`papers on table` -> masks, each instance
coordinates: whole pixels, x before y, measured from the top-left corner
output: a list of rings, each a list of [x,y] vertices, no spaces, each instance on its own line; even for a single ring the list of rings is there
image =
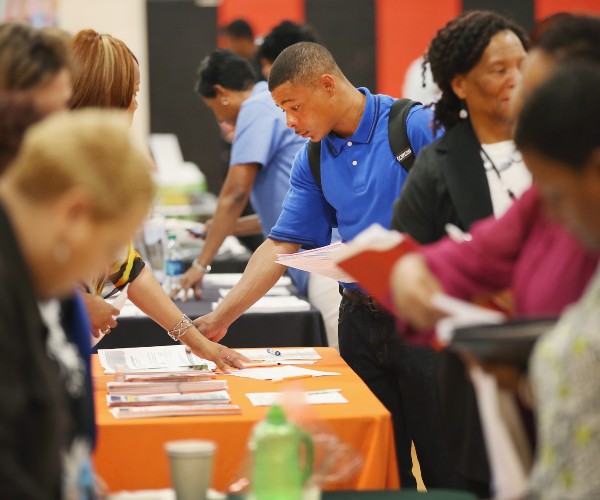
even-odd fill
[[[98,353],[101,364],[107,374],[113,374],[120,368],[125,371],[165,370],[174,371],[188,369],[199,366],[206,365],[208,369],[212,370],[217,367],[213,362],[203,359],[191,353],[186,351],[186,346],[180,345],[166,346],[144,347],[117,349],[99,349]]]
[[[252,361],[276,361],[311,360],[319,360],[323,358],[318,354],[314,348],[308,347],[310,348],[298,348],[258,349],[236,349],[237,352],[245,356]]]
[[[329,389],[327,390],[313,391],[303,392],[306,404],[341,404],[348,403],[347,399],[340,393],[341,389]],[[253,405],[254,406],[270,406],[280,403],[281,393],[275,392],[266,392],[264,393],[247,393],[246,395]]]
[[[354,282],[354,279],[335,264],[332,259],[332,254],[345,246],[342,242],[337,242],[330,245],[312,250],[290,254],[278,254],[277,263],[283,265],[294,268],[317,274],[339,281],[349,283]]]
[[[264,313],[287,312],[308,311],[311,307],[308,302],[295,296],[265,296],[260,299],[245,312],[248,313]],[[212,310],[214,311],[218,307],[219,303],[212,303]]]
[[[227,381],[223,380],[201,380],[199,381],[169,381],[147,382],[108,382],[107,387],[109,394],[117,396],[154,395],[159,394],[182,393],[190,393],[218,391],[227,389]]]
[[[432,303],[435,307],[449,315],[438,322],[436,326],[437,337],[440,342],[445,345],[449,344],[454,334],[455,329],[467,326],[483,324],[495,324],[500,323],[506,320],[506,316],[499,312],[490,310],[441,293],[436,293],[432,299]]]
[[[226,273],[222,274],[216,273],[211,273],[203,276],[203,285],[218,288],[231,288],[236,285],[241,278],[242,274],[240,273]],[[275,286],[280,287],[291,286],[292,284],[291,279],[287,276],[282,276],[278,281]]]
[[[222,404],[230,402],[230,397],[227,390],[193,393],[175,393],[159,394],[137,395],[117,395],[107,394],[106,398],[108,407],[113,407],[150,406],[155,405],[174,405],[197,404],[201,403],[210,404]]]
[[[108,409],[116,419],[147,418],[173,416],[195,416],[218,415],[232,415],[241,414],[241,410],[238,405],[228,404],[190,404],[186,405],[171,405],[151,406],[129,407],[120,407]]]
[[[147,315],[131,302],[127,301],[120,311],[119,317],[146,317]]]
[[[305,378],[340,375],[340,373],[320,371],[294,366],[285,365],[285,366],[246,369],[230,373],[229,375],[233,376],[258,380],[272,380],[277,381],[292,380],[298,378]]]

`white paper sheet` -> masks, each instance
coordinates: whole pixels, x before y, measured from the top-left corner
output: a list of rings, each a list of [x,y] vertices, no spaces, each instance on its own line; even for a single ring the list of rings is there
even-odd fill
[[[453,337],[455,329],[472,325],[483,324],[497,324],[507,320],[505,315],[497,311],[493,311],[441,293],[436,293],[432,299],[432,303],[435,307],[449,315],[449,316],[440,320],[436,325],[436,332],[438,340],[445,345],[449,344]]]
[[[216,287],[231,288],[237,284],[241,278],[242,274],[240,273],[211,273],[203,276],[203,283],[205,286]],[[292,285],[291,279],[287,276],[282,276],[278,281],[275,286],[283,287]]]
[[[231,376],[235,376],[245,378],[249,378],[257,380],[282,380],[290,378],[291,379],[298,377],[308,377],[331,376],[340,375],[340,373],[320,371],[294,366],[287,365],[285,366],[262,368],[257,368],[235,371],[229,374]]]
[[[264,296],[249,308],[245,313],[264,313],[287,312],[309,311],[311,307],[310,303],[295,296]],[[212,303],[212,308],[213,312],[217,308],[219,303]]]
[[[318,354],[314,348],[311,347],[307,348],[277,348],[255,349],[236,349],[237,352],[245,356],[252,361],[259,361],[264,360],[282,362],[280,361],[303,360],[319,360],[323,358]]]
[[[287,287],[278,286],[276,285],[264,295],[266,296],[290,296],[292,295],[290,291]],[[232,288],[219,288],[219,295],[223,298],[230,292]]]
[[[128,300],[128,294],[129,282],[123,289],[117,297],[117,298],[113,300],[111,304],[114,308],[118,309],[120,313]],[[91,341],[91,347],[95,347],[99,341],[106,335],[101,333],[98,337],[92,336]],[[117,316],[112,318],[117,319]]]
[[[499,405],[497,381],[494,377],[486,373],[480,367],[475,367],[470,370],[470,377],[474,385],[487,453],[492,473],[492,482],[493,498],[503,499],[508,498],[522,498],[527,486],[527,475],[519,458],[516,447],[505,422],[502,418]]]
[[[314,391],[303,392],[306,404],[341,404],[348,403],[348,400],[340,394],[341,389],[327,389],[329,390]],[[250,401],[254,406],[271,406],[280,403],[281,392],[266,392],[264,393],[247,393],[246,395]]]
[[[277,263],[283,265],[294,268],[317,274],[339,281],[349,283],[354,282],[354,279],[335,264],[332,258],[332,254],[345,246],[342,242],[337,242],[330,245],[312,250],[290,254],[278,254]]]
[[[186,346],[180,345],[164,346],[144,347],[117,349],[99,349],[98,353],[101,364],[104,369],[106,374],[114,374],[119,365],[123,367],[125,371],[130,370],[140,371],[143,370],[176,370],[190,367],[196,365],[208,365],[209,369],[213,370],[217,367],[212,361],[206,360],[186,351]]]

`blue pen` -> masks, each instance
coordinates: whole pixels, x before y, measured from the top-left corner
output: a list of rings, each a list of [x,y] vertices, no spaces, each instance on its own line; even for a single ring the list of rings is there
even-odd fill
[[[274,350],[270,348],[268,348],[266,349],[267,353],[272,354],[276,356],[281,356],[281,352],[277,350]]]

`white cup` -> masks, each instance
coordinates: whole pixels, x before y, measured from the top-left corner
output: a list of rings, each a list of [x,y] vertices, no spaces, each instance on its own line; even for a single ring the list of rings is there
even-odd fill
[[[213,441],[197,440],[178,440],[165,443],[165,449],[169,458],[172,485],[175,491],[177,500],[205,500],[207,493],[212,481],[212,466],[216,445]]]

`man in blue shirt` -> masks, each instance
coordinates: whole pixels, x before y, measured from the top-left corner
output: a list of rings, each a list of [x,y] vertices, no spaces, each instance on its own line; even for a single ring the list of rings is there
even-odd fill
[[[236,127],[232,145],[229,170],[219,197],[216,213],[207,231],[206,241],[200,254],[182,278],[180,285],[186,289],[199,286],[215,255],[228,234],[234,234],[238,236],[261,233],[266,238],[277,221],[281,212],[283,201],[289,188],[289,179],[294,158],[297,152],[307,141],[286,126],[285,116],[272,100],[266,82],[257,82],[255,74],[248,62],[230,51],[219,49],[212,53],[201,62],[198,73],[197,89],[206,104],[213,112],[217,119]],[[288,272],[300,294],[308,295],[313,305],[319,309],[324,317],[329,345],[337,348],[337,313],[340,301],[337,286],[333,280],[324,283],[320,277],[310,276],[305,272],[290,268]],[[239,217],[249,198],[258,216]],[[316,292],[314,281],[320,285]],[[327,321],[330,316],[334,321]]]
[[[219,340],[226,334],[228,326],[269,289],[283,272],[282,266],[274,262],[277,254],[322,246],[330,242],[332,228],[337,227],[343,240],[347,241],[375,222],[389,228],[393,206],[407,175],[391,151],[388,134],[388,118],[393,99],[383,95],[374,95],[364,88],[356,89],[345,77],[327,50],[315,43],[299,43],[285,49],[275,62],[270,73],[269,86],[274,102],[285,112],[287,123],[299,136],[321,143],[321,190],[316,183],[308,163],[307,147],[302,148],[296,156],[282,214],[267,239],[254,254],[241,280],[214,312],[195,321],[195,325],[210,339]],[[401,479],[404,488],[417,486],[412,474],[411,439],[415,442],[424,480],[428,487],[451,487],[455,484],[440,428],[434,381],[434,363],[430,353],[405,345],[396,334],[393,318],[382,311],[372,299],[360,291],[355,284],[342,283],[343,296],[340,308],[339,327],[340,352],[346,361],[361,377],[392,414]],[[432,113],[421,106],[413,106],[407,118],[407,131],[414,154],[434,139],[430,126]]]

